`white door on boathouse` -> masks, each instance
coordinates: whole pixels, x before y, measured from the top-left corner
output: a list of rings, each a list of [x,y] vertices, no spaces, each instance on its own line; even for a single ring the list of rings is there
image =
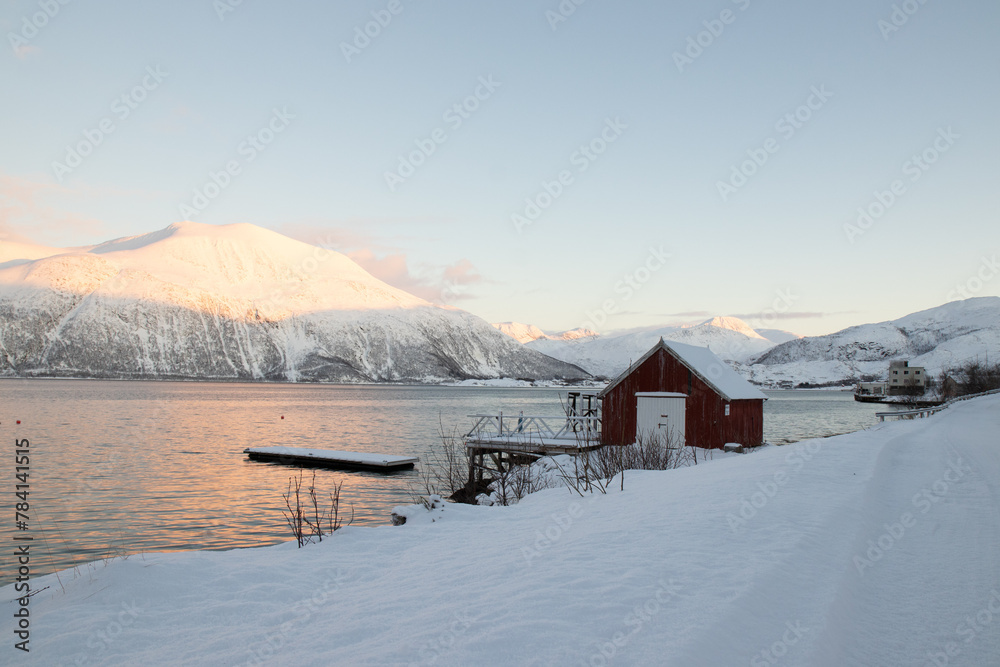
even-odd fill
[[[636,392],[637,410],[636,433],[637,440],[641,433],[647,437],[663,438],[672,447],[680,447],[684,445],[685,431],[685,425],[686,395],[682,393],[666,392]]]

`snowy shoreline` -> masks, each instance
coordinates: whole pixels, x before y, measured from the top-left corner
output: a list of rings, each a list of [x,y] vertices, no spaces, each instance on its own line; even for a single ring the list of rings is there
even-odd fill
[[[1000,651],[1000,616],[974,629],[964,621],[992,604],[1000,587],[999,460],[995,435],[1000,429],[1000,395],[966,401],[927,419],[883,424],[865,431],[761,451],[679,470],[626,473],[624,490],[582,497],[562,488],[532,494],[513,507],[447,506],[412,516],[403,527],[347,527],[321,543],[297,550],[294,543],[231,551],[145,554],[87,565],[32,580],[30,653],[16,653],[25,664],[400,664],[659,664],[767,664],[780,655],[782,664],[816,665],[933,664],[931,656],[960,654],[965,664],[988,664]],[[13,585],[3,589],[4,627],[11,627],[18,604]],[[13,653],[14,634],[8,629],[6,651]]]

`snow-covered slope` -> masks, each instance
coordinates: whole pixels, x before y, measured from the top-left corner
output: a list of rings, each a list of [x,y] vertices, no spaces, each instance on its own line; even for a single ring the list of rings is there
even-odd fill
[[[785,330],[775,329],[757,329],[756,332],[762,337],[768,340],[775,345],[802,338],[802,336]]]
[[[541,338],[545,338],[546,334],[536,326],[515,322],[504,322],[500,323],[492,323],[492,326],[504,334],[523,344]]]
[[[537,339],[527,343],[527,347],[576,365],[595,375],[613,378],[648,351],[661,337],[667,340],[710,348],[717,355],[726,361],[741,361],[758,354],[774,345],[740,319],[731,317],[718,317],[706,321],[696,326],[684,327],[665,327],[642,330],[608,337],[596,336],[574,340]]]
[[[728,361],[749,380],[762,385],[833,384],[849,384],[863,377],[884,378],[890,360],[908,360],[914,365],[925,366],[932,375],[971,359],[1000,359],[1000,297],[981,297],[951,303],[909,315],[893,321],[855,326],[827,336],[803,337],[781,330],[755,330],[737,317],[715,317],[696,326],[645,329],[612,336],[595,336],[578,340],[557,340],[538,338],[527,342],[526,346],[580,367],[595,375],[613,378],[646,352],[659,338],[707,347],[720,357]]]
[[[492,323],[498,330],[523,344],[539,339],[562,340],[574,340],[579,338],[597,336],[596,332],[585,328],[579,328],[562,332],[550,333],[545,332],[533,325],[516,322]]]
[[[260,549],[137,555],[33,579],[30,606],[30,653],[18,654],[17,663],[28,665],[610,665],[874,667],[913,665],[996,665],[1000,649],[1000,457],[996,456],[996,434],[1000,428],[1000,396],[959,403],[928,419],[877,425],[858,433],[778,447],[677,470],[630,472],[605,495],[553,489],[532,494],[513,507],[452,506],[412,512],[403,527],[346,527],[321,543],[297,549],[294,542]],[[6,653],[13,663],[18,593],[12,583],[0,590]]]
[[[856,326],[826,336],[802,338],[781,344],[749,361],[741,370],[755,382],[769,384],[781,382],[847,383],[865,376],[884,378],[891,360],[908,360],[914,365],[926,367],[931,375],[971,359],[1000,359],[1000,297],[980,297],[950,303],[886,322]]]
[[[0,269],[29,262],[29,261],[67,252],[71,249],[51,247],[14,241],[0,240]]]
[[[45,253],[33,247],[0,246],[0,375],[113,377],[162,377],[344,381],[399,381],[504,377],[573,378],[585,375],[580,370],[522,347],[474,315],[453,308],[439,307],[378,280],[343,255],[302,243],[250,224],[216,226],[185,222],[146,235],[117,239],[97,246]]]

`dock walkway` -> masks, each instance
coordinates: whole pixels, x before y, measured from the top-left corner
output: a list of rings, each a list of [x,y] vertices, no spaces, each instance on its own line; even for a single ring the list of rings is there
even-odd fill
[[[372,453],[300,448],[278,446],[245,448],[244,452],[252,460],[319,467],[326,467],[353,470],[366,470],[388,472],[413,468],[420,459],[413,457]]]
[[[469,456],[469,480],[482,481],[484,471],[491,473],[495,471],[504,472],[511,465],[546,456],[564,454],[577,454],[601,447],[600,418],[596,413],[583,416],[574,415],[546,416],[520,414],[513,416],[501,412],[497,414],[477,414],[468,416],[477,421],[463,439]],[[494,467],[487,467],[486,456],[492,460]]]

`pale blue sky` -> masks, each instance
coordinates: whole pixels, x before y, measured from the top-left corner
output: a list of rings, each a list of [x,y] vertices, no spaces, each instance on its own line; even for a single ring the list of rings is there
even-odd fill
[[[55,245],[87,244],[158,229],[184,218],[180,209],[230,160],[241,170],[194,220],[207,223],[250,222],[311,241],[331,241],[389,282],[495,320],[518,320],[557,330],[593,323],[604,331],[738,314],[753,324],[816,334],[940,305],[966,285],[974,296],[1000,295],[1000,277],[975,281],[984,260],[1000,251],[1000,132],[996,121],[1000,88],[1000,6],[992,0],[959,3],[866,1],[777,3],[752,0],[675,3],[586,1],[553,30],[546,12],[558,11],[559,1],[479,2],[399,0],[391,20],[350,63],[341,50],[390,0],[345,3],[244,1],[219,17],[224,2],[68,2],[33,33],[23,22],[42,10],[38,2],[2,0],[0,22],[6,45],[0,54],[4,99],[0,111],[0,232]],[[393,192],[384,176],[439,127],[446,140]],[[511,219],[565,169],[572,180],[532,224],[517,230]],[[852,243],[843,227],[900,180],[903,194]],[[778,150],[724,202],[717,183],[765,144]],[[106,118],[115,129],[69,173],[52,166]],[[268,126],[276,108],[294,115],[251,162],[245,138]],[[722,26],[698,55],[680,71],[674,59],[699,32]],[[574,153],[600,135],[609,120],[618,127],[604,153],[592,161]],[[458,128],[446,111],[478,90],[483,98]],[[918,8],[898,30],[884,36],[878,21],[891,21],[894,4]],[[814,107],[793,134],[777,122],[811,100]],[[126,116],[119,101],[146,77],[147,86]],[[926,149],[938,160],[925,171],[904,164]],[[650,250],[671,254],[661,269]],[[479,83],[480,77],[500,84],[492,92]],[[167,73],[159,83],[146,70]]]

